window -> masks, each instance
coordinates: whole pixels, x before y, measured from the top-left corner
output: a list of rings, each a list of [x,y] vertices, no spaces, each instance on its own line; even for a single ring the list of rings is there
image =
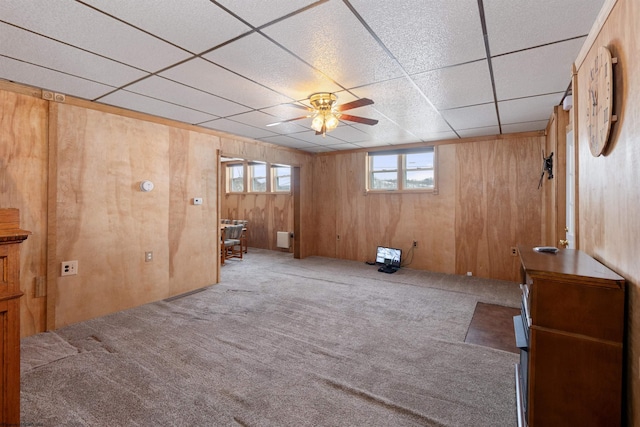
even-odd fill
[[[392,155],[375,155],[370,157],[371,161],[370,162],[370,189],[377,190],[398,190],[398,155],[394,154]]]
[[[435,147],[430,147],[369,152],[367,156],[367,191],[427,191],[432,192],[436,191],[435,180]]]
[[[249,191],[254,192],[267,192],[267,165],[263,163],[250,163],[249,167],[250,181],[250,187]]]
[[[233,164],[227,166],[228,192],[244,192],[244,164]]]
[[[273,164],[262,161],[253,161],[230,157],[221,157],[222,164],[226,165],[226,193],[290,193],[292,186],[292,167],[287,165],[277,164]]]
[[[273,165],[271,171],[272,169],[272,192],[289,192],[291,189],[291,167],[278,165]]]
[[[430,189],[434,188],[434,151],[415,153],[404,154],[404,189]]]

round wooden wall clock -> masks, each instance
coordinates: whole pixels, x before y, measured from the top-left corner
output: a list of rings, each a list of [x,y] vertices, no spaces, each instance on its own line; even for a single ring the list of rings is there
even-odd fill
[[[612,123],[617,120],[617,116],[613,115],[612,111],[613,91],[613,64],[617,63],[617,58],[612,58],[611,54],[608,48],[603,46],[598,49],[597,54],[589,70],[588,101],[587,117],[589,144],[592,155],[596,157],[600,156],[604,151],[607,145],[609,139]]]

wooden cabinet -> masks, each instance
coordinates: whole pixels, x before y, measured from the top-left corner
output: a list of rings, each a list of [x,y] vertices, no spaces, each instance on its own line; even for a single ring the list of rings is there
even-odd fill
[[[19,299],[22,295],[19,282],[20,254],[19,244],[31,233],[19,228],[19,211],[15,209],[0,209],[0,351],[0,360],[2,368],[0,372],[0,426],[9,425],[19,425],[20,421],[20,309]]]
[[[625,298],[625,282],[623,278],[581,251],[563,248],[557,253],[537,253],[530,247],[520,247],[522,286],[523,291],[521,323],[526,340],[520,339],[521,362],[516,370],[519,407],[519,421],[528,426],[619,426],[622,422],[623,357]]]

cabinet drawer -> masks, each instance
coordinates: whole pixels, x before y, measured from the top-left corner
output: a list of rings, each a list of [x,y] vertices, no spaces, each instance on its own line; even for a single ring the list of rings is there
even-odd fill
[[[624,326],[624,311],[625,295],[623,286],[600,286],[580,284],[559,280],[546,280],[542,279],[536,281],[531,290],[532,298],[530,312],[532,325],[583,335],[597,339],[619,342],[623,342]]]
[[[622,388],[622,346],[585,338],[531,328],[529,386],[529,426],[619,426],[621,422]]]

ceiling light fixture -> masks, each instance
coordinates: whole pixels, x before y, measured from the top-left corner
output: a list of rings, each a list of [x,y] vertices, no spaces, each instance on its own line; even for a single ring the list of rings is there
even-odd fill
[[[368,125],[374,125],[378,123],[378,120],[361,117],[342,113],[343,111],[370,105],[374,103],[371,99],[366,98],[362,98],[340,105],[336,105],[337,96],[331,93],[325,92],[313,93],[309,98],[311,107],[304,107],[298,104],[289,104],[293,107],[300,108],[307,110],[310,114],[278,122],[267,124],[268,127],[308,118],[312,118],[311,128],[316,131],[316,135],[320,135],[325,136],[326,132],[334,129],[339,125],[340,121],[348,121]]]
[[[310,95],[309,101],[316,112],[313,117],[311,126],[316,132],[325,136],[326,132],[334,129],[338,126],[339,122],[340,113],[336,112],[333,107],[337,99],[337,95],[323,92]]]

